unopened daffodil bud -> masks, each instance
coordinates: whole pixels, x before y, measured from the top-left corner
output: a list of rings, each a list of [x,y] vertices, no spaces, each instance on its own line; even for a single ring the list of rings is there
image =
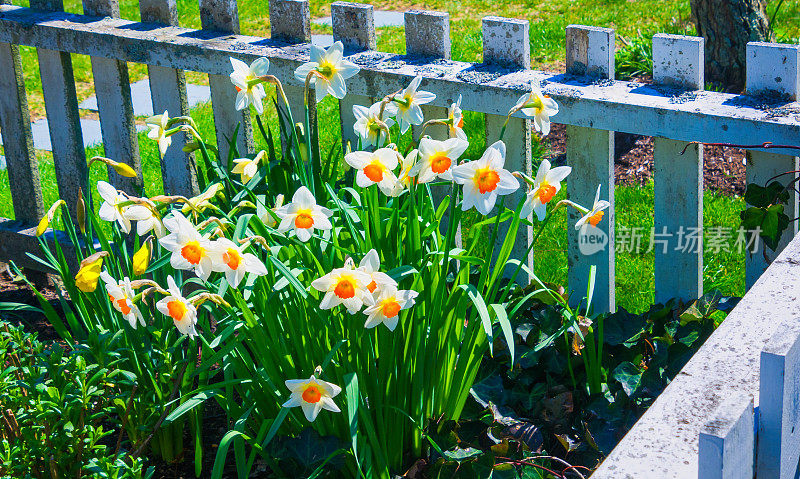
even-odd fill
[[[133,178],[137,176],[137,174],[133,168],[127,164],[115,161],[108,158],[96,156],[89,160],[88,165],[91,166],[95,161],[99,161],[107,165],[115,170],[115,172],[124,177]]]
[[[144,274],[147,270],[150,261],[152,249],[152,236],[149,236],[138,250],[134,254],[132,258],[132,268],[134,276],[139,276]]]
[[[77,220],[79,228],[82,234],[86,234],[86,211],[85,202],[83,196],[82,188],[79,187],[78,197],[77,204]]]
[[[50,225],[53,219],[55,213],[57,209],[61,206],[65,204],[65,200],[58,200],[51,206],[47,212],[42,218],[39,223],[36,230],[36,236],[38,237],[43,235]]]
[[[82,292],[92,292],[96,290],[102,267],[104,257],[109,255],[109,253],[105,251],[100,251],[84,259],[81,263],[81,267],[75,277],[75,284]]]

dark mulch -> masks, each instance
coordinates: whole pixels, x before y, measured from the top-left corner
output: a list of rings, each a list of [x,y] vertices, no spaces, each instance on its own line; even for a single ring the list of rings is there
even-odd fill
[[[743,195],[745,188],[745,153],[742,149],[714,146],[704,146],[704,186],[706,190],[712,190],[728,195]],[[653,178],[653,138],[639,135],[617,134],[615,138],[615,176],[617,185],[644,185]],[[546,138],[549,145],[549,159],[555,164],[563,164],[566,160],[565,152],[566,146],[566,125],[553,124],[550,135]]]

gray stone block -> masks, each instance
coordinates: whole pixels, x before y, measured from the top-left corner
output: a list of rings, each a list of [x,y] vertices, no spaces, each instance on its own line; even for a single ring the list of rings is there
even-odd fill
[[[320,47],[325,48],[331,46],[334,42],[333,35],[325,34],[315,34],[311,36],[311,43]]]

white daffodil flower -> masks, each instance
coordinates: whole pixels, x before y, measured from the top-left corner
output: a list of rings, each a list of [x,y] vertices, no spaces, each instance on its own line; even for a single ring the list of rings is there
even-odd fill
[[[171,252],[170,263],[174,269],[187,270],[192,269],[201,279],[207,280],[213,270],[213,260],[209,252],[210,242],[206,236],[200,234],[192,223],[179,212],[173,212],[173,216],[164,219],[164,225],[170,233],[159,240],[160,245]]]
[[[462,210],[466,211],[474,206],[482,215],[488,215],[493,208],[499,195],[507,195],[515,191],[520,187],[517,180],[508,170],[504,169],[505,155],[506,150],[505,145],[501,140],[488,147],[479,160],[469,162],[453,167],[453,175],[455,182],[464,185],[463,194]]]
[[[129,278],[125,277],[122,281],[118,282],[106,272],[104,271],[99,275],[105,284],[106,290],[113,307],[123,315],[133,329],[137,329],[137,324],[146,325],[140,310],[132,301],[135,296]]]
[[[358,270],[363,272],[369,275],[371,280],[367,286],[368,293],[380,292],[384,287],[397,287],[397,282],[384,272],[379,271],[380,267],[380,259],[376,249],[371,249],[362,259],[359,265]]]
[[[160,218],[154,214],[150,208],[142,205],[132,205],[124,210],[123,215],[129,220],[137,221],[137,234],[142,237],[150,231],[153,231],[157,238],[161,238],[166,234],[166,230]]]
[[[99,194],[104,201],[99,210],[98,215],[102,220],[112,222],[116,221],[119,225],[121,230],[127,235],[131,230],[131,223],[124,213],[127,208],[119,206],[129,200],[127,196],[105,181],[99,181],[97,185],[97,190]]]
[[[341,412],[339,407],[333,402],[333,397],[337,396],[341,391],[340,387],[336,385],[316,378],[312,376],[308,379],[286,380],[285,385],[291,392],[290,398],[281,406],[288,408],[300,406],[306,418],[309,422],[313,422],[316,418],[321,410],[325,409],[332,412]]]
[[[345,80],[353,76],[359,72],[360,68],[352,62],[343,59],[343,45],[341,41],[337,41],[326,50],[314,45],[310,45],[310,61],[302,65],[295,70],[295,77],[302,82],[306,82],[306,78],[313,69],[321,75],[312,76],[310,82],[315,87],[316,95],[316,101],[320,102],[328,93],[338,99],[342,99],[346,94],[346,87]]]
[[[364,326],[368,329],[373,328],[382,323],[391,331],[394,331],[398,323],[399,315],[400,311],[412,307],[415,303],[415,299],[418,295],[418,292],[410,290],[400,290],[399,292],[395,286],[389,286],[382,288],[378,293],[366,297],[365,302],[367,306],[363,313],[367,315],[367,319]]]
[[[456,163],[459,157],[465,152],[469,145],[468,142],[459,138],[453,138],[443,141],[426,138],[421,139],[419,146],[419,160],[410,173],[412,176],[416,176],[419,183],[427,183],[439,178],[450,181],[453,181],[452,168]]]
[[[393,101],[397,108],[396,113],[397,120],[401,133],[405,133],[411,125],[419,125],[423,123],[424,119],[423,113],[420,105],[426,104],[435,100],[436,95],[430,92],[424,91],[418,91],[422,78],[421,76],[416,76],[404,91],[394,97]]]
[[[273,215],[274,212],[277,215],[276,211],[282,207],[284,202],[284,194],[277,194],[276,201],[274,207],[264,213],[261,217],[262,222],[268,227],[275,228],[277,224],[277,221]]]
[[[252,62],[249,66],[245,63],[235,58],[229,58],[234,71],[230,74],[230,80],[238,92],[235,105],[237,110],[242,110],[252,104],[256,111],[259,115],[263,113],[263,107],[262,100],[266,97],[266,93],[263,84],[259,83],[253,84],[251,82],[267,74],[269,67],[269,62],[267,58],[261,57]]]
[[[531,93],[522,96],[512,110],[516,110],[520,111],[526,116],[533,119],[535,129],[544,135],[548,135],[550,131],[550,118],[558,113],[559,109],[557,103],[547,95],[543,94],[535,82],[531,82]]]
[[[275,213],[281,220],[278,230],[281,233],[293,230],[297,238],[302,242],[307,242],[311,237],[315,230],[328,230],[332,229],[332,225],[329,219],[333,213],[327,208],[317,205],[316,201],[312,193],[304,186],[298,189],[294,194],[291,203],[276,209]]]
[[[449,136],[452,138],[458,138],[467,142],[468,139],[466,134],[463,130],[463,125],[464,123],[462,111],[460,107],[462,99],[462,95],[459,95],[458,100],[448,108],[448,116],[447,123],[449,131]]]
[[[388,103],[384,109],[383,116],[380,112],[381,106],[381,102],[377,102],[368,108],[360,105],[353,105],[353,113],[356,119],[353,129],[355,134],[361,138],[362,145],[363,149],[372,146],[381,147],[386,141],[386,132],[380,124],[382,122],[389,128],[394,125],[394,121],[391,117],[397,112],[397,108],[393,103]]]
[[[232,173],[241,175],[241,183],[246,184],[255,176],[258,171],[259,164],[266,154],[265,150],[261,150],[253,159],[247,158],[242,158],[234,159],[233,161],[235,165],[231,172]]]
[[[168,290],[170,294],[156,303],[156,308],[163,314],[168,316],[173,319],[174,324],[181,334],[191,337],[198,336],[195,326],[197,323],[197,311],[194,305],[186,299],[178,288],[173,278],[169,275],[168,280]]]
[[[604,210],[610,206],[610,202],[606,200],[600,200],[601,185],[598,185],[596,194],[592,208],[582,217],[575,223],[575,229],[578,230],[587,223],[594,227],[598,226],[604,215]]]
[[[527,193],[525,202],[520,215],[524,218],[530,217],[531,212],[535,212],[540,222],[546,217],[546,206],[561,189],[561,183],[571,172],[572,168],[568,166],[562,166],[551,169],[551,164],[548,160],[544,159],[539,166],[535,180],[531,190]]]
[[[389,195],[395,188],[398,180],[393,171],[398,166],[398,153],[394,150],[390,148],[381,148],[373,152],[361,151],[352,152],[345,156],[345,162],[349,165],[357,170],[356,177],[356,184],[362,188],[366,188],[376,183],[383,193]]]
[[[254,254],[243,252],[244,247],[236,244],[232,241],[226,238],[219,238],[211,244],[210,249],[214,264],[213,269],[217,272],[225,273],[226,280],[232,287],[237,288],[247,273],[259,276],[267,275],[267,271],[266,267],[261,260],[257,258]]]
[[[364,304],[364,297],[369,294],[368,286],[372,280],[371,276],[363,271],[353,269],[350,264],[344,267],[334,269],[329,273],[313,281],[310,286],[325,294],[320,304],[320,309],[325,310],[332,309],[340,304],[344,305],[350,314],[356,314]]]
[[[160,153],[162,157],[165,155],[167,148],[171,145],[172,139],[170,136],[166,136],[166,132],[169,120],[168,111],[165,110],[163,114],[149,117],[145,120],[146,125],[150,128],[147,137],[157,142]]]

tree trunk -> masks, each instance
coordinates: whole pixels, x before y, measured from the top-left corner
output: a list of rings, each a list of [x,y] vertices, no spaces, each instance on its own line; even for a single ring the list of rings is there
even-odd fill
[[[743,91],[745,84],[746,60],[746,44],[751,41],[772,41],[772,34],[766,12],[767,0],[690,0],[692,15],[699,35],[705,38],[705,79],[722,85],[729,91]]]

